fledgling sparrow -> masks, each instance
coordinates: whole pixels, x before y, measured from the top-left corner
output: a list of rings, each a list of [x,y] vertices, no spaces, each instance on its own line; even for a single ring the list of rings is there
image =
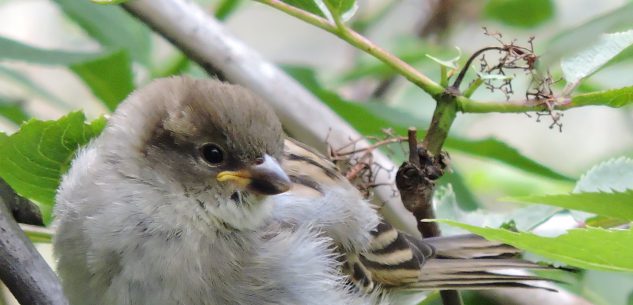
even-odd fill
[[[493,271],[510,268],[540,268],[536,264],[503,256],[518,252],[514,248],[469,235],[421,240],[398,232],[380,218],[375,210],[329,161],[303,144],[285,138],[281,125],[271,108],[247,89],[213,80],[195,80],[181,77],[156,80],[132,94],[116,110],[102,134],[79,152],[69,171],[64,177],[56,198],[54,248],[65,292],[71,303],[96,305],[169,304],[203,305],[208,304],[389,304],[392,291],[447,288],[482,289],[497,287],[532,287],[519,281],[536,279],[535,277],[498,274]]]

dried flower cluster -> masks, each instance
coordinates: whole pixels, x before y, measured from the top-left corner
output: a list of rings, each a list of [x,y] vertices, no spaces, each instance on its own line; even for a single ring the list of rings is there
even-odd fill
[[[396,154],[392,147],[395,144],[400,144],[407,141],[407,138],[395,135],[392,129],[382,129],[383,136],[377,137],[366,137],[375,143],[365,147],[357,147],[359,143],[362,139],[350,139],[348,144],[335,149],[328,143],[328,156],[337,166],[343,175],[359,189],[365,198],[371,198],[373,195],[373,189],[378,186],[383,185],[388,185],[393,187],[393,184],[384,184],[376,183],[376,176],[382,171],[393,172],[396,168],[386,168],[373,161],[373,150],[380,148],[384,148],[388,154]],[[397,191],[394,187],[394,197]],[[404,151],[404,147],[400,146],[401,150]]]
[[[502,92],[508,101],[514,93],[512,82],[515,76],[514,71],[520,71],[525,73],[531,78],[531,82],[525,93],[525,103],[533,105],[543,105],[543,110],[536,113],[537,123],[544,116],[550,117],[552,121],[550,128],[557,127],[562,132],[562,125],[561,121],[562,113],[554,109],[556,97],[551,87],[561,79],[554,80],[549,71],[542,72],[537,69],[538,57],[534,51],[533,36],[527,40],[527,45],[518,44],[516,40],[505,42],[501,33],[491,31],[484,27],[484,34],[495,39],[501,45],[483,48],[474,53],[471,59],[463,69],[467,69],[469,64],[474,57],[479,57],[479,75],[485,87],[492,92]],[[498,58],[492,59],[487,58],[485,52],[497,50],[499,54]]]

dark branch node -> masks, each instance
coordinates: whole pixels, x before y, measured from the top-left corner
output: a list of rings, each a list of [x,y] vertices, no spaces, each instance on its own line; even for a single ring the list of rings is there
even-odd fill
[[[443,152],[436,156],[432,156],[424,147],[417,145],[414,129],[409,129],[409,145],[412,149],[410,150],[409,161],[404,162],[400,167],[396,175],[396,185],[399,191],[403,203],[407,210],[411,211],[418,221],[417,225],[419,230],[423,237],[431,237],[440,235],[439,228],[436,223],[426,222],[421,222],[418,220],[435,218],[432,201],[437,179],[443,176],[449,163],[449,158],[447,153]]]

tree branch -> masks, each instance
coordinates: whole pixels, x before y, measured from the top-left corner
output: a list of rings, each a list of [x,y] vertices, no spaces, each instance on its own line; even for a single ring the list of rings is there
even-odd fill
[[[498,102],[494,101],[477,101],[462,97],[457,97],[458,108],[460,112],[467,113],[491,113],[495,112],[500,113],[512,113],[535,112],[547,110],[546,102],[552,104],[552,110],[564,110],[581,107],[595,105],[600,105],[604,106],[604,101],[595,99],[595,103],[578,102],[583,95],[579,95],[574,97],[569,98],[564,97],[551,100],[535,100],[513,101]]]
[[[422,145],[428,152],[432,156],[439,156],[443,145],[448,135],[448,133],[456,116],[458,107],[455,96],[451,93],[447,91],[447,92],[437,98],[437,104],[429,127],[423,141]]]
[[[415,217],[418,229],[424,238],[441,236],[441,232],[436,222],[423,222],[422,219],[435,219],[435,213],[433,207],[433,196],[436,186],[436,182],[444,173],[448,160],[448,156],[441,153],[442,146],[456,113],[454,109],[454,96],[447,95],[438,100],[438,106],[435,111],[431,126],[422,145],[417,144],[416,132],[415,128],[409,128],[408,133],[409,155],[408,161],[401,165],[396,176],[396,183],[404,205]],[[441,290],[440,294],[443,305],[463,305],[460,294],[457,290]]]
[[[4,198],[13,198],[16,194],[8,194],[3,191],[0,198],[0,280],[5,283],[12,293],[21,304],[68,305],[57,277],[16,223],[6,205]]]
[[[16,194],[13,190],[4,180],[0,178],[0,196],[4,201],[11,214],[16,221],[21,223],[39,226],[44,226],[44,225],[40,209],[37,205],[27,199]]]

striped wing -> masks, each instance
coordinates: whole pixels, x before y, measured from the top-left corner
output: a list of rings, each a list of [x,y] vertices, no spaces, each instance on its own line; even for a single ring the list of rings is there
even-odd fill
[[[420,290],[449,289],[486,289],[503,287],[542,288],[524,282],[543,279],[528,275],[510,275],[497,272],[509,269],[545,269],[549,267],[514,258],[520,250],[504,244],[489,241],[474,235],[466,235],[432,238],[423,240],[398,231],[389,224],[383,221],[371,233],[372,239],[362,253],[342,253],[345,260],[342,271],[348,275],[351,282],[364,291],[370,291],[377,287]],[[360,194],[349,181],[340,174],[337,167],[325,157],[304,144],[288,138],[285,143],[284,158],[282,166],[294,184],[293,191],[301,196],[322,196],[330,187],[346,188],[358,195],[359,200],[363,200]]]
[[[384,221],[371,232],[373,238],[367,248],[367,252],[359,253],[344,253],[346,260],[344,270],[355,284],[366,290],[371,290],[376,283],[385,286],[398,286],[403,284],[416,282],[421,274],[421,267],[429,256],[433,256],[433,248],[424,244],[414,245],[400,232]],[[304,144],[288,138],[285,144],[285,152],[282,166],[294,184],[292,192],[299,192],[306,196],[320,196],[330,187],[342,187],[347,188],[352,192],[358,193],[359,200],[362,200],[360,193],[340,174],[337,167],[325,157]]]

